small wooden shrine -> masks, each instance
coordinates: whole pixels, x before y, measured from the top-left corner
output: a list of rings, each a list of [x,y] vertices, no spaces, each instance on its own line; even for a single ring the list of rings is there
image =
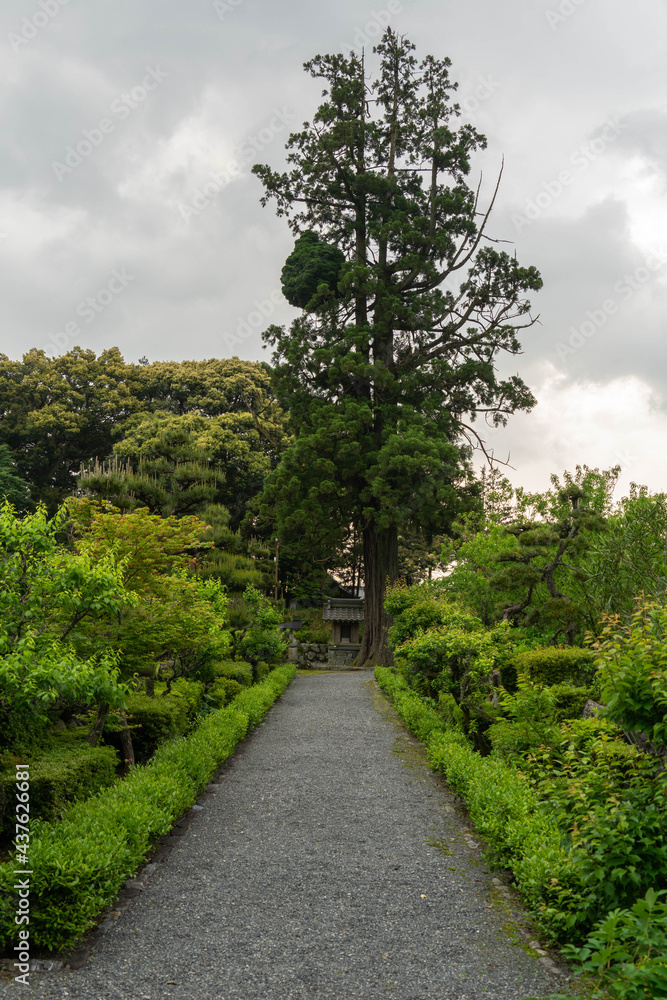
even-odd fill
[[[364,619],[364,600],[360,598],[329,598],[323,609],[323,621],[332,621],[333,635],[333,641],[329,645],[328,664],[334,666],[342,666],[351,663],[356,657],[360,649],[360,624]]]

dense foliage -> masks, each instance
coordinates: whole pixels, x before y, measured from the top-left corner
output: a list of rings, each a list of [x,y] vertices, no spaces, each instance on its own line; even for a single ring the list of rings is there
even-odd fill
[[[50,514],[76,489],[80,466],[108,460],[114,452],[129,463],[133,474],[138,473],[140,461],[156,463],[158,469],[183,463],[178,449],[210,460],[217,472],[215,501],[229,504],[234,528],[241,522],[248,500],[260,489],[266,472],[276,463],[286,440],[285,417],[271,392],[268,366],[235,358],[216,360],[127,364],[116,347],[99,354],[76,347],[60,357],[50,358],[41,350],[30,350],[17,362],[0,354],[0,443],[8,446],[16,475],[28,483],[33,501],[44,501]],[[168,497],[175,492],[168,481],[162,484]]]

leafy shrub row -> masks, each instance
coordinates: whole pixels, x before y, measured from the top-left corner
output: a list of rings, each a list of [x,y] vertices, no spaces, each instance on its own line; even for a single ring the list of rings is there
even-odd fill
[[[33,823],[29,860],[31,867],[31,937],[36,946],[53,950],[67,947],[92,926],[101,910],[115,900],[124,881],[133,874],[153,843],[170,829],[175,819],[191,804],[235,746],[262,717],[295,676],[295,668],[289,665],[276,668],[261,685],[243,691],[229,707],[210,713],[191,735],[161,745],[148,765],[134,769],[125,780],[70,809],[59,824]],[[12,945],[17,931],[13,924],[15,905],[13,861],[0,865],[0,945]]]
[[[650,1000],[667,994],[667,938],[665,934],[667,902],[660,900],[667,892],[655,892],[651,883],[665,878],[667,838],[663,833],[666,808],[664,781],[657,787],[638,773],[651,766],[627,746],[622,754],[604,728],[614,728],[602,719],[569,723],[573,731],[561,746],[563,772],[569,776],[568,788],[555,775],[549,787],[543,782],[533,789],[527,775],[495,756],[481,757],[460,730],[447,724],[434,708],[409,689],[403,677],[386,668],[376,668],[375,676],[408,728],[425,743],[429,762],[462,798],[477,829],[489,840],[489,859],[512,868],[519,888],[540,929],[550,940],[579,939],[589,930],[584,945],[566,944],[564,952],[592,982],[595,997],[607,996],[625,1000]],[[615,771],[640,780],[629,782],[624,794],[616,796],[610,811],[607,796],[609,774]],[[563,837],[564,817],[575,818],[574,833]],[[623,895],[632,906],[611,908]],[[543,754],[551,755],[551,749],[542,747]],[[533,759],[538,774],[539,760]]]
[[[113,747],[98,746],[93,748],[85,740],[85,729],[78,729],[70,732],[55,734],[29,755],[21,754],[11,755],[11,764],[0,772],[0,838],[5,842],[14,834],[15,808],[14,796],[16,776],[15,763],[22,763],[29,759],[31,780],[31,815],[47,820],[55,820],[63,810],[73,803],[87,798],[113,783],[117,761],[117,753]]]

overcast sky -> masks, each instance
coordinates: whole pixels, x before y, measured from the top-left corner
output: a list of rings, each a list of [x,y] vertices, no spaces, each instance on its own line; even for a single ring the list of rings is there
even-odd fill
[[[545,288],[533,301],[541,322],[523,335],[524,354],[502,366],[525,377],[540,405],[489,437],[499,457],[511,456],[513,483],[546,489],[549,475],[579,465],[623,465],[622,486],[633,480],[667,491],[667,200],[667,97],[665,85],[666,2],[660,0],[427,0],[337,0],[336,4],[294,0],[3,0],[0,21],[3,74],[0,182],[0,277],[3,308],[0,351],[16,359],[32,346],[58,355],[76,344],[97,351],[116,344],[130,361],[231,356],[270,360],[259,333],[268,322],[288,323],[294,313],[280,295],[279,272],[293,242],[286,223],[258,204],[262,186],[249,170],[256,161],[282,165],[287,133],[312,116],[321,88],[302,71],[302,63],[316,54],[371,45],[388,22],[415,43],[418,55],[450,56],[466,116],[488,139],[488,148],[475,165],[489,194],[503,155],[506,171],[489,234],[512,241],[521,263],[541,269]]]

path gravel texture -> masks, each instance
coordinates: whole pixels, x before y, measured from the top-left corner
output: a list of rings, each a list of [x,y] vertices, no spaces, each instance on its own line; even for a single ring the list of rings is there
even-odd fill
[[[497,884],[443,780],[429,770],[420,747],[401,725],[368,672],[300,674],[262,723],[226,764],[176,847],[152,871],[80,969],[32,974],[30,988],[11,983],[0,987],[1,995],[78,1000],[265,1000],[349,998],[411,1000],[508,1000],[545,996],[562,986],[525,942],[516,924],[512,896]]]

